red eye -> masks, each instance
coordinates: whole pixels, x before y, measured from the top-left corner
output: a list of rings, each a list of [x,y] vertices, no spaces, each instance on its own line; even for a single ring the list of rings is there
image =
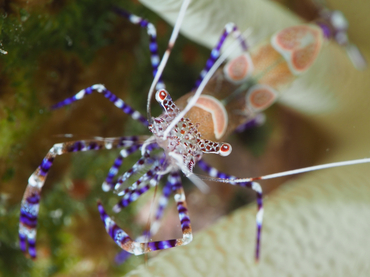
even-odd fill
[[[157,90],[156,96],[156,100],[159,102],[161,102],[166,99],[166,98],[168,94],[166,90],[159,90],[158,92]]]
[[[219,154],[222,156],[227,156],[231,153],[232,149],[231,145],[227,143],[223,143],[220,148]]]

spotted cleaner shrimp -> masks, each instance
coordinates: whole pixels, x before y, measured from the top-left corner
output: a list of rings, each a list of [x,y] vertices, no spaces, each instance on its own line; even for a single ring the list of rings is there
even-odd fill
[[[19,231],[20,245],[23,252],[27,250],[32,258],[36,258],[36,230],[41,190],[55,157],[66,153],[93,150],[123,148],[111,168],[103,185],[103,191],[114,190],[122,199],[112,210],[118,212],[136,200],[152,187],[156,186],[164,176],[168,174],[168,180],[163,189],[155,219],[150,230],[150,236],[156,232],[169,196],[173,192],[179,215],[183,237],[179,239],[150,242],[136,242],[110,218],[99,201],[98,208],[103,222],[108,233],[121,248],[130,253],[137,255],[187,244],[192,241],[192,230],[184,193],[179,172],[183,173],[201,188],[204,182],[200,179],[211,179],[253,189],[257,195],[258,212],[256,217],[257,229],[255,257],[259,258],[263,213],[262,190],[257,180],[272,178],[324,168],[351,164],[350,162],[334,164],[254,178],[242,179],[220,172],[202,160],[203,153],[211,153],[227,156],[231,151],[231,144],[213,141],[221,140],[233,131],[237,126],[244,125],[243,129],[261,124],[259,112],[265,109],[275,101],[279,91],[293,81],[296,76],[306,71],[317,57],[321,47],[322,37],[320,29],[309,25],[303,25],[287,28],[274,35],[269,43],[247,52],[246,43],[235,25],[227,24],[223,33],[196,85],[198,89],[175,102],[164,88],[161,74],[172,48],[188,2],[185,0],[168,47],[159,65],[155,29],[150,22],[126,12],[122,12],[130,21],[147,29],[149,35],[154,79],[148,98],[150,99],[154,86],[156,89],[155,98],[164,109],[164,113],[153,119],[150,114],[150,100],[148,104],[148,119],[132,108],[102,85],[94,85],[82,90],[75,95],[53,106],[59,108],[80,100],[95,91],[102,94],[118,108],[150,129],[153,135],[149,137],[128,136],[122,137],[85,140],[55,144],[50,150],[41,164],[30,177],[22,200]],[[236,36],[244,53],[226,64],[222,70],[216,70],[228,55],[220,55],[220,49],[226,37],[232,33]],[[114,181],[123,160],[137,150],[141,150],[142,156],[129,170]],[[131,177],[147,167],[151,168],[127,189],[122,185]],[[221,94],[227,91],[227,96],[222,96],[209,92],[217,85],[231,88],[231,93],[225,89],[219,89]],[[193,168],[197,164],[212,177],[207,177],[194,175]],[[266,67],[266,60],[276,66],[263,74],[261,59]],[[160,147],[165,152],[159,155],[153,152]],[[283,80],[274,71],[286,73]],[[369,162],[368,158],[351,163]],[[262,53],[271,54],[267,58]],[[231,117],[238,118],[231,121]]]
[[[160,78],[158,67],[159,58],[157,52],[156,31],[152,24],[136,16],[125,13],[129,20],[147,29],[151,40],[150,48],[154,75],[158,78],[156,99],[161,103],[166,112],[163,117],[147,119],[109,91],[102,85],[98,84],[82,90],[74,96],[54,105],[53,109],[59,108],[81,99],[95,91],[102,94],[132,118],[149,127],[154,136],[149,138],[132,136],[128,137],[110,138],[97,139],[60,143],[54,145],[44,159],[42,163],[30,177],[22,202],[20,219],[19,234],[21,250],[25,252],[28,247],[28,252],[31,258],[36,258],[36,230],[41,190],[51,167],[56,156],[71,152],[119,148],[124,147],[110,171],[103,185],[103,190],[108,191],[114,188],[118,195],[124,198],[113,208],[116,212],[135,200],[152,186],[156,186],[162,177],[168,173],[168,182],[164,189],[164,194],[160,202],[159,213],[163,210],[171,190],[175,193],[175,200],[178,206],[179,215],[182,222],[183,238],[178,240],[172,240],[145,244],[132,242],[123,248],[135,254],[141,254],[154,250],[167,248],[189,243],[192,239],[190,220],[187,213],[185,197],[178,172],[179,168],[188,177],[197,183],[202,184],[201,180],[192,173],[193,167],[201,158],[203,153],[212,153],[227,155],[231,152],[231,146],[226,143],[219,143],[202,138],[197,130],[198,124],[192,124],[188,118],[184,118],[179,124],[179,130],[173,130],[177,133],[169,136],[167,140],[169,148],[161,140],[162,132],[168,122],[180,112],[173,102],[169,94],[163,89],[164,85]],[[132,168],[118,179],[114,187],[113,180],[123,159],[140,148],[143,156]],[[129,237],[120,229],[116,230],[117,226],[106,214],[100,202],[98,207],[108,232],[114,237],[117,243],[122,245],[122,240],[128,241]],[[152,167],[129,188],[121,190],[122,185],[129,177],[149,164]],[[179,30],[175,27],[169,45],[162,62],[168,57]],[[165,156],[152,155],[152,151],[160,146],[168,149]],[[179,16],[179,26],[189,1],[185,1]],[[184,153],[184,161],[180,160]],[[261,190],[257,188],[257,194]]]

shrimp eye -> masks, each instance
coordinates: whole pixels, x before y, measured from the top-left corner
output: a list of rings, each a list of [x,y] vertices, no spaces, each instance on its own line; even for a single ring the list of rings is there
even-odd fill
[[[231,153],[232,149],[231,145],[227,143],[223,143],[220,148],[219,154],[222,156],[227,156]]]
[[[158,102],[161,102],[165,100],[168,94],[166,90],[162,89],[163,90],[159,90],[156,92],[156,96],[155,97]]]

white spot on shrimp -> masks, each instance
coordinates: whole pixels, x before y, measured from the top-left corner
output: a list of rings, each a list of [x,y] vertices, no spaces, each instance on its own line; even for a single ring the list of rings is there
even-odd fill
[[[169,200],[165,197],[161,197],[159,200],[159,205],[163,206],[167,205],[168,201]]]
[[[153,65],[158,65],[159,63],[159,57],[156,55],[151,57],[151,61]]]
[[[23,204],[25,205],[22,205],[21,209],[27,213],[32,215],[33,216],[37,216],[38,214],[39,209],[39,205],[37,204],[30,204],[26,202],[26,203]]]
[[[149,183],[150,183],[151,186],[155,186],[157,184],[157,180],[155,179],[151,179]]]
[[[156,30],[153,24],[151,23],[149,23],[147,27],[148,33],[148,34],[152,36],[156,36]]]
[[[107,149],[111,149],[112,147],[112,142],[110,141],[106,141],[105,144],[105,148]]]
[[[117,99],[119,100],[115,101],[114,105],[119,108],[122,108],[124,103],[121,99]]]
[[[109,233],[109,228],[115,224],[109,217],[105,217],[104,222],[107,232]]]
[[[157,221],[153,223],[150,229],[150,232],[153,234],[157,233],[158,230],[160,226],[160,223]]]
[[[210,176],[213,177],[217,177],[218,171],[217,169],[213,168],[212,167],[209,173]]]
[[[108,183],[104,182],[102,185],[102,189],[104,192],[108,192],[110,189],[110,185]]]
[[[213,49],[211,53],[211,54],[213,57],[217,57],[221,54],[220,53],[217,49]]]
[[[136,120],[140,118],[140,113],[136,111],[132,114],[132,118]]]
[[[34,187],[41,187],[42,183],[42,182],[38,177],[37,175],[33,174],[29,177],[28,182],[28,184]]]
[[[118,169],[114,167],[113,167],[109,170],[109,174],[112,175],[116,175],[118,171]]]
[[[262,189],[259,183],[255,182],[252,182],[252,189],[259,193],[262,193]]]
[[[331,22],[335,28],[340,30],[347,29],[349,24],[348,23],[348,22],[344,16],[342,12],[338,11],[333,11],[332,15],[331,16]]]
[[[231,22],[230,22],[226,24],[225,27],[225,28],[228,33],[232,32],[233,28],[234,28],[235,24]]]
[[[51,148],[50,153],[54,155],[59,155],[63,154],[62,148],[63,150],[63,144],[61,143],[57,143],[59,144],[56,144]]]
[[[106,90],[105,86],[101,84],[95,84],[97,85],[93,85],[92,88],[93,89],[99,92],[100,93],[104,91],[105,90]]]
[[[141,247],[141,243],[135,242],[133,242],[133,246],[132,253],[135,255],[140,255],[144,253]]]
[[[76,99],[82,99],[83,98],[85,94],[85,90],[82,90],[78,92],[75,96]]]
[[[259,226],[261,226],[263,221],[263,217],[264,211],[265,210],[261,209],[257,212],[256,219],[256,221]]]
[[[126,157],[128,156],[128,152],[124,149],[123,148],[120,152],[120,155],[125,158]]]
[[[130,21],[135,24],[140,22],[141,18],[135,15],[131,15],[129,18]]]
[[[183,245],[185,245],[191,242],[193,238],[192,234],[190,233],[187,233],[183,234]]]
[[[175,194],[174,198],[176,202],[181,202],[185,201],[185,197],[184,193],[178,194],[180,193],[176,194]]]

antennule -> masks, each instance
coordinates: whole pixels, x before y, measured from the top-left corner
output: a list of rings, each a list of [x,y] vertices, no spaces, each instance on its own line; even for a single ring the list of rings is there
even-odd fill
[[[184,0],[180,9],[180,11],[176,22],[169,41],[168,46],[162,58],[161,62],[158,67],[156,74],[149,90],[147,101],[147,115],[149,123],[152,123],[151,111],[151,107],[150,106],[152,97],[154,90],[155,87],[162,74],[169,57],[172,49],[176,40],[186,11],[189,4],[190,4],[191,0]]]
[[[198,175],[200,179],[219,182],[228,183],[237,183],[250,182],[258,180],[264,180],[276,178],[308,172],[313,171],[324,169],[344,166],[353,165],[357,164],[370,163],[370,158],[359,159],[332,163],[325,164],[298,169],[271,174],[258,177],[248,178],[225,179],[224,178],[210,177],[202,175]]]

